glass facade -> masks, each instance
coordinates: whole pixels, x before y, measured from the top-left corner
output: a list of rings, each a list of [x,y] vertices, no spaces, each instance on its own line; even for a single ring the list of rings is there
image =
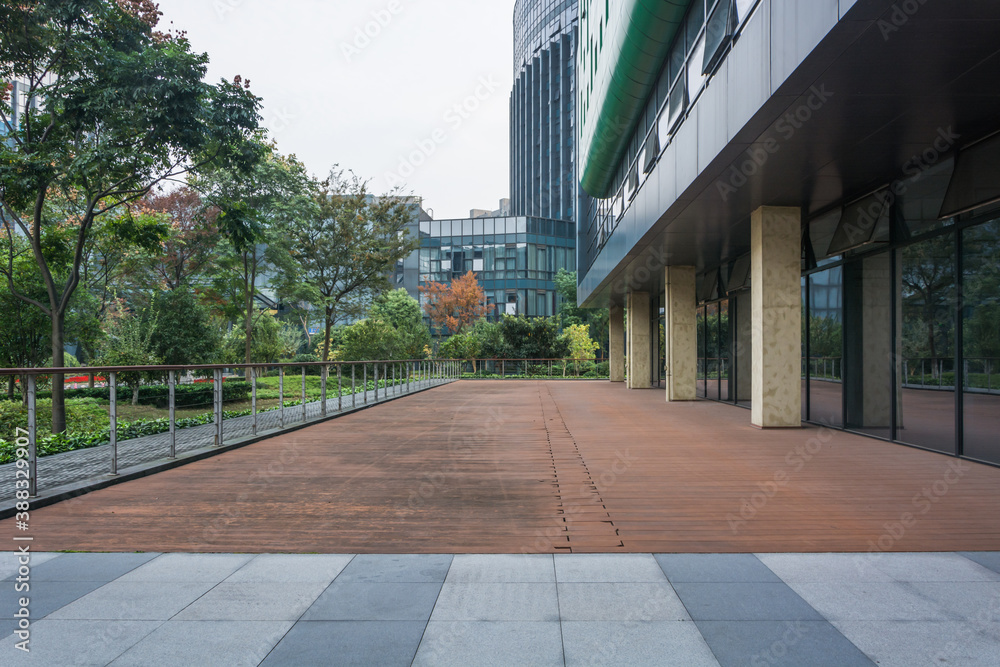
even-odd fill
[[[419,222],[419,283],[422,287],[430,282],[446,283],[472,270],[486,293],[491,319],[504,315],[554,316],[559,304],[554,282],[555,273],[561,268],[575,271],[575,228],[571,221],[526,217],[499,217],[449,220],[427,220]]]
[[[876,241],[841,255],[823,258],[803,271],[802,372],[803,420],[993,464],[1000,464],[1000,289],[1000,214],[929,222],[903,201],[892,209],[897,224],[885,244]],[[742,298],[750,292],[743,288],[735,294],[713,296],[698,307],[698,395],[704,398],[748,405],[741,387],[738,401],[735,393],[740,369],[749,369],[749,336],[738,323]],[[808,224],[806,242],[815,248],[825,246],[816,236],[830,237],[829,219],[821,215]],[[919,190],[927,190],[935,185],[930,179]]]
[[[581,191],[577,185],[575,159],[575,137],[576,91],[575,58],[578,36],[578,8],[576,0],[518,0],[514,10],[514,85],[510,100],[510,176],[511,214],[574,221]]]

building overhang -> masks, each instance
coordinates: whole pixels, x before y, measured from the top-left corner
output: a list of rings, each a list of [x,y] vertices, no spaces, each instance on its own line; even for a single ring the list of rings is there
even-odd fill
[[[962,147],[1000,129],[1000,4],[976,1],[894,3],[889,0],[811,0],[808,16],[792,0],[764,0],[732,51],[691,110],[589,269],[580,266],[580,303],[588,307],[622,302],[628,290],[662,290],[664,265],[692,265],[706,271],[750,251],[750,214],[760,206],[801,206],[805,217],[892,184],[921,176],[923,166],[945,159]]]

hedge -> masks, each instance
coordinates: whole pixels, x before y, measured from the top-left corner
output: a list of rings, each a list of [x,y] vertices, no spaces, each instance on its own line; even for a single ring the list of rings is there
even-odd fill
[[[175,407],[189,407],[212,404],[214,397],[214,383],[200,383],[188,385],[175,385]],[[165,408],[168,400],[169,390],[168,385],[142,385],[139,389],[138,404],[143,405],[152,405]],[[251,391],[251,384],[243,380],[225,380],[223,384],[223,402],[247,400]],[[83,398],[93,398],[110,402],[110,387],[96,387],[92,388],[66,389],[65,394],[66,399]],[[127,388],[119,386],[118,391],[118,399],[122,401],[131,400],[131,393]],[[37,393],[39,399],[51,399],[51,391]]]

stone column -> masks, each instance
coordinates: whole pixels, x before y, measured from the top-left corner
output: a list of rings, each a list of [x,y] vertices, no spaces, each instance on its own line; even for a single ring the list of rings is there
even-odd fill
[[[801,213],[798,208],[782,207],[762,207],[753,212],[751,223],[752,283],[751,287],[752,313],[752,424],[760,428],[797,428],[801,426]]]
[[[666,320],[665,326],[666,348],[666,367],[667,383],[666,398],[668,402],[693,400],[697,399],[696,382],[697,378],[696,277],[696,269],[692,266],[674,266],[665,268]]]
[[[650,389],[652,377],[650,306],[650,298],[647,292],[629,292],[627,303],[627,329],[628,345],[627,354],[628,376],[628,389]]]
[[[618,304],[611,304],[610,308],[609,331],[609,370],[611,382],[625,382],[625,334],[624,307]]]

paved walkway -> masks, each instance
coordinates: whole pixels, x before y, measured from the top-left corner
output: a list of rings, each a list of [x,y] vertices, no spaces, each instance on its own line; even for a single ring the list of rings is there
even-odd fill
[[[381,665],[629,665],[677,665],[685,667],[745,665],[917,667],[923,665],[996,666],[1000,657],[1000,553],[885,554],[601,555],[279,555],[120,554],[35,554],[31,565],[30,654],[15,649],[13,610],[17,609],[13,555],[0,556],[1,585],[0,662],[5,665],[213,665]]]
[[[37,466],[40,492],[68,484],[106,478],[111,470],[111,445],[106,445],[38,458]],[[118,442],[118,470],[166,459],[170,453],[170,433],[162,433]],[[176,453],[182,454],[212,446],[215,438],[215,424],[206,424],[177,430],[176,436]],[[223,437],[226,442],[253,435],[253,416],[225,419],[223,426]],[[15,492],[15,463],[0,465],[0,506],[13,500]],[[282,422],[280,409],[258,413],[258,434],[280,429]],[[303,409],[301,405],[284,408],[284,427],[303,423]],[[364,405],[366,394],[361,391],[353,395],[343,396],[343,410],[347,411]],[[317,400],[306,403],[305,422],[322,418],[322,402]],[[378,403],[407,393],[405,384],[389,388],[388,397],[381,387],[378,392]],[[444,384],[448,381],[412,383],[410,392]],[[339,403],[335,397],[327,400],[328,415],[337,415]],[[367,391],[368,404],[376,404],[375,391]],[[297,400],[295,396],[289,395],[285,400]],[[331,386],[335,395],[336,377]]]
[[[815,426],[786,432],[752,429],[747,410],[708,402],[666,405],[662,391],[632,391],[603,382],[521,381],[459,381],[191,464],[32,511],[31,522],[38,550],[350,553],[472,553],[697,552],[1000,551],[1000,469]],[[0,534],[15,534],[13,520],[0,521]]]

